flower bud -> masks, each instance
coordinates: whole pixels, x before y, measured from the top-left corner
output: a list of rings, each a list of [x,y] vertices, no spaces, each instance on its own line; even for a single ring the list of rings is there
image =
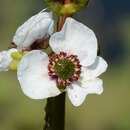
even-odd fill
[[[23,55],[22,52],[13,52],[12,54],[11,52],[11,57],[16,60],[20,60],[21,59]]]
[[[45,0],[47,4],[48,8],[58,15],[63,15],[68,14],[66,15],[71,15],[79,11],[79,10],[87,5],[88,5],[89,0],[72,0],[74,1],[70,0],[70,3],[64,4],[65,2],[65,0]]]
[[[11,55],[12,53],[17,52],[17,49],[13,48],[12,49],[8,49],[10,50],[0,52],[0,71],[8,71],[9,70],[9,66],[13,59]]]
[[[65,4],[61,9],[60,13],[63,14],[72,14],[76,12],[76,5],[72,3],[68,4]]]
[[[18,60],[12,60],[12,61],[9,66],[9,69],[14,71],[17,70],[17,66],[19,62]]]

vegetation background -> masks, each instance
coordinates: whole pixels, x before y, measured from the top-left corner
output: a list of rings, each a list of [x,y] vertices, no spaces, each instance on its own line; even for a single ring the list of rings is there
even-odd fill
[[[90,0],[90,3],[87,9],[83,9],[82,11],[75,15],[75,18],[80,21],[87,25],[93,29],[97,35],[98,39],[101,49],[101,55],[107,60],[109,64],[109,68],[107,72],[102,77],[104,80],[104,92],[101,96],[93,95],[89,95],[84,103],[81,107],[77,108],[73,107],[67,97],[66,110],[66,130],[130,130],[130,1],[126,0],[122,1],[123,0]],[[16,72],[0,72],[0,130],[42,130],[44,119],[44,112],[45,100],[32,100],[25,96],[22,92],[19,84],[17,80]],[[45,7],[43,0],[0,0],[0,50],[7,49],[18,26],[31,16],[35,14],[41,10]]]

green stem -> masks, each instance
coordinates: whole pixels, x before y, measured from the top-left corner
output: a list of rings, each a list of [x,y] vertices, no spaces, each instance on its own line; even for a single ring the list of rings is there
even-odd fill
[[[60,95],[56,97],[50,98],[48,98],[47,103],[45,110],[46,114],[45,121],[45,125],[44,130],[64,130],[65,124],[64,125],[65,119],[65,92]]]
[[[47,104],[45,110],[46,114],[45,121],[45,126],[43,130],[64,130],[65,128],[65,92],[63,92],[63,93],[56,97],[50,98],[47,99]],[[69,16],[67,15],[63,15],[65,16],[60,16],[58,19],[56,31],[60,31],[64,24],[66,19]],[[63,0],[64,2],[64,4],[68,4],[71,0]]]

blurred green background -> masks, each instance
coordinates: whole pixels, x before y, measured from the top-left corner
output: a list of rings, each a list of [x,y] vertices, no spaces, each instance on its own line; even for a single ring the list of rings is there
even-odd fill
[[[128,0],[120,1],[122,0],[90,0],[90,3],[87,9],[83,9],[82,11],[75,15],[75,18],[80,21],[87,25],[93,29],[97,35],[101,50],[101,55],[107,60],[109,64],[109,68],[107,72],[102,77],[104,80],[104,92],[101,96],[93,95],[89,95],[84,103],[81,107],[77,108],[73,107],[67,97],[66,112],[66,130],[130,130],[130,43],[130,1]],[[32,100],[25,96],[23,94],[20,88],[20,86],[17,80],[16,72],[0,72],[0,130],[42,130],[43,125],[44,121],[44,112],[45,100]],[[33,15],[41,10],[45,7],[43,0],[0,0],[0,50],[7,49],[18,26],[24,22],[27,18]]]

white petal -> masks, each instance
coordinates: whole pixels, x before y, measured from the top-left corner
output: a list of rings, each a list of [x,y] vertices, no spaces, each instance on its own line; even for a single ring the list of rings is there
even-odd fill
[[[53,33],[53,26],[54,22],[52,18],[52,13],[44,12],[43,11],[33,16],[29,19],[22,25],[18,28],[16,32],[14,38],[13,36],[13,41],[18,47],[19,48],[24,48],[28,47],[34,42],[38,39],[44,38],[45,37]]]
[[[12,60],[11,53],[17,51],[17,49],[13,48],[12,49],[8,49],[10,50],[0,52],[0,71],[8,71],[9,67],[10,64]]]
[[[73,84],[67,88],[67,90],[68,96],[70,100],[74,106],[79,106],[83,103],[85,99],[87,94],[85,88],[81,87],[79,86],[81,85],[79,85],[75,83],[76,84]]]
[[[92,80],[85,80],[87,81],[83,80],[81,81],[81,85],[84,89],[85,88],[86,93],[89,94],[96,94],[100,95],[103,91],[103,81],[101,79],[97,78],[96,78]]]
[[[12,48],[8,50],[8,54],[11,55],[13,52],[17,52],[18,50],[16,48]]]
[[[25,55],[21,61],[18,67],[18,73],[17,71],[18,79],[19,81],[22,89],[24,93],[24,94],[33,99],[42,99],[55,96],[59,94],[60,94],[60,92],[56,85],[55,81],[49,79],[48,72],[48,56],[43,52],[38,50],[34,50]]]
[[[91,65],[91,66],[84,68],[86,67],[82,67],[82,74],[85,78],[89,80],[90,79],[96,78],[97,77],[106,71],[108,66],[107,62],[101,57],[97,56],[96,60],[95,60],[94,64]]]
[[[54,52],[59,53],[61,51],[68,52],[70,54],[78,55],[78,56],[80,60],[82,65],[86,66],[91,65],[94,61],[97,55],[97,39],[93,31],[89,28],[83,24],[71,18],[67,18],[65,23],[61,31],[53,34],[50,39],[50,45],[52,48]]]
[[[88,94],[96,94],[100,95],[103,91],[103,83],[101,79],[94,79],[94,80],[83,82],[80,83],[82,84],[75,83],[68,87],[67,90],[68,96],[70,100],[74,106],[79,106],[83,104],[81,103],[83,103],[85,99]]]

